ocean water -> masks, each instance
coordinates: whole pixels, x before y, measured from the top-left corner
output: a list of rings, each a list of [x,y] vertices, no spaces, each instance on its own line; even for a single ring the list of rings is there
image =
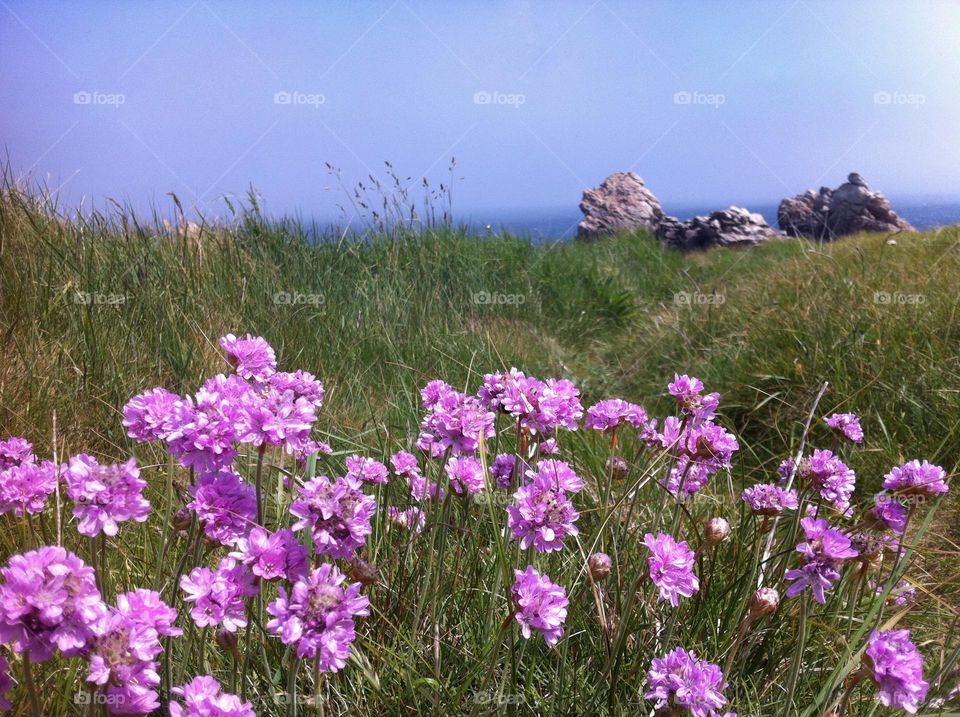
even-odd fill
[[[582,212],[575,206],[570,208],[511,211],[472,212],[465,216],[457,218],[479,233],[495,234],[505,232],[527,237],[535,241],[570,239],[576,236],[577,225],[582,218]],[[960,223],[960,202],[900,203],[892,201],[892,205],[899,215],[921,230]],[[701,206],[682,208],[666,207],[666,212],[683,220],[699,215],[706,215],[724,207],[715,205],[710,207]],[[749,205],[745,207],[762,215],[771,226],[777,227],[777,204]]]

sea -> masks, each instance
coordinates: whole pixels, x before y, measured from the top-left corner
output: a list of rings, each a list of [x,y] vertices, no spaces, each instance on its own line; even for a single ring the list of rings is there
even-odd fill
[[[575,238],[578,224],[583,214],[575,207],[544,209],[475,211],[462,216],[455,216],[455,224],[463,223],[479,233],[495,234],[506,233],[527,237],[534,241],[554,241]],[[923,230],[960,223],[960,202],[914,202],[900,203],[890,200],[896,212],[918,229]],[[714,205],[679,208],[664,207],[666,212],[683,220],[696,216],[707,215],[726,206]],[[763,215],[771,226],[777,227],[777,204],[744,205],[738,204]]]

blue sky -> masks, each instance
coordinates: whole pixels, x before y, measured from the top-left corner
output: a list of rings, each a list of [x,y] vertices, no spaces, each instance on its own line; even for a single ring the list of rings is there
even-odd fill
[[[810,187],[838,184],[853,169],[890,196],[960,195],[960,3],[947,0],[845,2],[809,0],[622,2],[615,0],[575,2],[251,2],[0,2],[0,136],[15,174],[32,176],[59,191],[62,204],[103,204],[108,196],[143,208],[175,191],[184,203],[220,214],[224,195],[242,194],[251,183],[263,194],[269,212],[329,216],[347,199],[324,163],[339,166],[346,185],[382,171],[386,159],[404,176],[447,182],[449,157],[456,156],[454,210],[575,207],[582,191],[616,170],[634,169],[667,206],[771,202]]]

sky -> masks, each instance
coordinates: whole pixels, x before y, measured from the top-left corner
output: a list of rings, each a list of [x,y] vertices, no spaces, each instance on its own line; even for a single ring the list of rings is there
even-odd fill
[[[577,207],[582,191],[621,169],[638,172],[666,207],[766,203],[821,185],[837,186],[854,169],[890,197],[960,197],[960,3],[956,0],[793,0],[547,1],[220,2],[216,0],[79,2],[0,0],[0,147],[15,175],[44,185],[65,206],[105,206],[110,198],[139,208],[170,207],[169,191],[210,217],[226,213],[224,200],[256,187],[269,213],[329,217],[350,206],[348,188],[370,175],[383,178],[389,160],[412,196],[420,196],[421,178],[452,187],[454,214]]]

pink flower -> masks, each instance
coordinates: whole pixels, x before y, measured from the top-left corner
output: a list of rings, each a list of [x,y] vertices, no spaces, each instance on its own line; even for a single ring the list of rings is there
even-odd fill
[[[248,536],[238,539],[235,551],[230,553],[230,557],[238,560],[249,567],[253,574],[265,581],[287,580],[292,581],[306,574],[309,560],[307,548],[300,543],[290,529],[282,529],[272,534],[259,526],[253,528]]]
[[[240,697],[224,692],[218,682],[211,675],[197,676],[189,683],[180,687],[172,688],[172,692],[183,700],[183,706],[177,701],[170,701],[169,706],[170,717],[256,717],[250,702],[242,702]]]
[[[224,351],[228,361],[238,376],[249,381],[265,382],[276,370],[276,357],[273,348],[261,337],[254,337],[249,334],[241,340],[231,333],[219,339],[219,344]]]
[[[521,547],[525,549],[532,545],[539,552],[550,552],[562,549],[564,537],[577,535],[579,531],[574,524],[578,519],[579,515],[563,490],[555,486],[554,479],[548,475],[538,476],[531,484],[519,488],[514,495],[514,502],[506,508],[508,515],[508,525],[514,538],[521,540]]]
[[[644,536],[644,543],[651,552],[649,560],[650,577],[659,590],[660,599],[669,601],[673,607],[678,607],[678,597],[690,597],[699,590],[699,580],[693,572],[695,556],[685,541],[677,541],[670,535],[661,533],[655,537],[649,533]]]
[[[204,567],[194,568],[189,574],[181,577],[180,586],[186,594],[183,601],[193,603],[190,615],[199,627],[205,627],[222,625],[224,630],[233,632],[247,625],[244,603],[245,598],[256,595],[258,591],[253,573],[246,566],[232,558],[223,558],[215,571]]]
[[[872,678],[879,688],[880,701],[884,706],[896,709],[902,709],[912,714],[916,713],[926,696],[929,685],[923,678],[923,657],[910,640],[910,630],[904,629],[882,632],[875,630],[871,633],[864,659],[872,671]]]
[[[118,523],[130,520],[143,523],[150,513],[150,503],[141,495],[147,483],[140,478],[135,459],[131,459],[124,463],[112,465],[101,465],[88,454],[80,454],[70,459],[69,464],[64,471],[68,497],[75,502],[73,514],[79,521],[78,530],[81,534],[93,537],[102,532],[111,537],[116,535],[119,529]]]
[[[445,470],[450,479],[450,484],[456,493],[473,495],[482,492],[485,487],[484,473],[481,462],[475,458],[467,456],[451,457],[446,463]]]
[[[542,575],[530,565],[525,571],[515,570],[515,582],[512,589],[513,600],[515,608],[514,617],[520,625],[524,638],[530,639],[533,630],[537,630],[543,635],[548,646],[554,646],[564,633],[563,625],[567,615],[568,598],[564,588],[552,582],[547,575]]]
[[[376,510],[376,500],[362,492],[357,481],[344,477],[332,481],[324,474],[312,479],[299,489],[300,497],[291,504],[290,512],[299,519],[293,526],[293,530],[310,529],[316,552],[336,558],[350,559],[357,549],[364,545],[367,537],[372,531],[371,520]]]
[[[853,413],[835,413],[825,419],[827,426],[839,436],[847,439],[855,443],[863,443],[864,435],[860,423],[859,417]]]

